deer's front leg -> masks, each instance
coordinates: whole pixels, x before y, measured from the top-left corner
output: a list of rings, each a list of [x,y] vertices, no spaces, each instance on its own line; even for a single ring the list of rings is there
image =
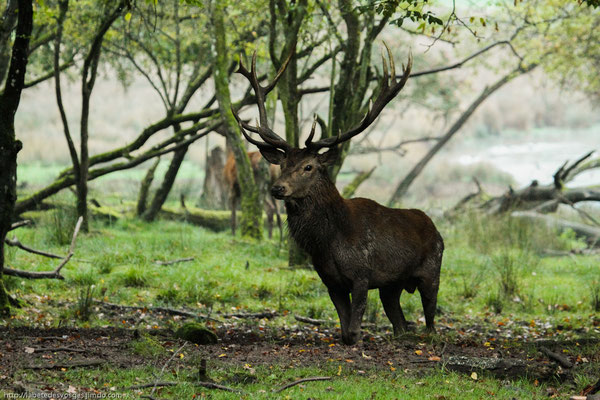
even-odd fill
[[[367,279],[362,281],[355,281],[353,285],[352,292],[351,312],[350,321],[348,332],[343,339],[344,343],[349,345],[356,344],[360,338],[362,318],[366,308],[368,293],[368,283]]]
[[[349,294],[346,290],[328,288],[329,295],[335,307],[339,317],[342,334],[342,338],[346,337],[348,333],[350,319],[351,313],[351,306]]]

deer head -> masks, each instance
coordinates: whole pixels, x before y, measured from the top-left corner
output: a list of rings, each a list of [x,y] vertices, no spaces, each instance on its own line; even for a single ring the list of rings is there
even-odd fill
[[[403,88],[409,76],[412,65],[412,57],[409,55],[406,67],[403,66],[403,73],[399,80],[396,77],[394,61],[389,47],[384,43],[387,54],[387,59],[382,53],[383,69],[383,74],[380,84],[380,91],[374,102],[370,101],[368,111],[359,123],[351,129],[334,137],[323,138],[313,143],[317,120],[315,116],[310,133],[305,143],[305,148],[293,147],[271,129],[268,124],[265,102],[266,95],[273,89],[289,63],[292,54],[285,61],[271,83],[263,87],[258,80],[256,70],[256,52],[253,54],[250,72],[245,67],[240,56],[238,72],[248,79],[255,93],[259,112],[259,119],[255,127],[244,121],[231,109],[240,127],[241,132],[248,141],[256,146],[267,161],[281,166],[281,175],[273,185],[271,192],[273,196],[279,199],[298,199],[307,197],[312,189],[316,187],[320,181],[329,181],[327,168],[337,160],[339,153],[338,145],[349,140],[364,131],[378,116],[385,107]],[[248,132],[257,133],[263,141],[253,139]]]

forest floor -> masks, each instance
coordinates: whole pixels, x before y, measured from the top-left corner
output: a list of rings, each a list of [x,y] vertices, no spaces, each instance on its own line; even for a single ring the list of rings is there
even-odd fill
[[[91,234],[80,235],[73,259],[63,269],[64,280],[5,278],[10,292],[24,304],[9,319],[0,320],[0,397],[28,396],[63,398],[165,398],[414,399],[505,399],[562,398],[593,393],[600,376],[599,256],[576,254],[582,243],[569,234],[563,236],[504,219],[478,221],[471,218],[439,223],[447,248],[443,262],[436,335],[425,334],[419,295],[403,295],[401,303],[414,331],[394,339],[376,292],[370,293],[361,342],[354,346],[342,345],[336,313],[317,274],[309,268],[288,269],[285,250],[276,239],[259,242],[236,238],[176,222],[143,223],[130,218],[110,223],[95,221]],[[48,214],[33,227],[20,228],[14,233],[22,243],[59,254],[65,253],[71,238],[64,213],[55,218]],[[11,267],[36,271],[54,269],[59,260],[53,261],[10,247],[6,257]],[[217,343],[200,345],[176,338],[175,332],[185,321],[199,321],[216,334]],[[566,252],[567,256],[549,257],[542,253],[547,250]]]

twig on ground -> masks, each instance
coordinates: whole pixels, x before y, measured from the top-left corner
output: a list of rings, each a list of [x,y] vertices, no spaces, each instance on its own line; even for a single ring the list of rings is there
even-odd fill
[[[241,390],[228,387],[217,384],[210,382],[195,382],[196,385],[211,389],[216,389],[235,393],[239,393],[243,392]]]
[[[3,271],[4,275],[14,276],[31,279],[65,279],[60,273],[61,269],[70,261],[73,256],[77,237],[83,220],[83,218],[79,216],[73,235],[68,255],[63,258],[60,264],[52,271],[28,271],[9,268],[4,268]]]
[[[224,314],[220,314],[218,315],[224,318],[232,318],[253,319],[272,318],[278,316],[277,312],[265,311],[267,312],[255,313],[238,313]]]
[[[34,348],[35,352],[41,353],[42,352],[72,352],[83,353],[87,352],[87,351],[83,349],[79,349],[68,347],[58,347],[54,348]]]
[[[150,383],[135,385],[130,386],[121,388],[121,390],[132,390],[148,388],[153,387],[160,387],[175,386],[179,384],[178,382],[153,382],[155,383]]]
[[[330,321],[305,317],[298,315],[294,315],[294,317],[297,321],[317,326],[330,323]]]
[[[180,347],[177,351],[173,352],[172,356],[166,361],[161,370],[159,375],[162,375],[168,364],[179,354],[180,354],[181,350],[186,346],[187,342],[180,346]],[[156,390],[158,386],[156,381],[155,383],[152,387],[152,391],[151,391],[150,395],[153,395]]]
[[[172,264],[187,262],[192,261],[196,258],[192,257],[188,257],[186,258],[182,258],[170,261],[161,261],[157,260],[156,259],[155,264],[163,266],[174,265]]]
[[[222,322],[217,319],[208,316],[187,311],[157,306],[156,307],[138,306],[121,305],[98,300],[94,301],[99,304],[113,309],[130,310],[145,310],[159,312],[163,312],[172,315],[182,316],[192,318],[198,318],[215,321],[216,322]]]
[[[572,368],[573,366],[572,362],[565,357],[560,354],[553,352],[547,348],[545,347],[541,347],[540,350],[542,353],[551,359],[559,363],[562,367],[567,368]]]
[[[303,378],[293,382],[287,384],[276,390],[274,390],[275,393],[279,393],[289,388],[294,386],[305,382],[316,381],[327,381],[333,379],[330,377],[310,377],[308,378]]]
[[[35,369],[33,370],[42,369],[60,369],[64,368],[66,369],[70,368],[93,367],[102,365],[107,362],[104,360],[86,360],[88,361],[77,362],[62,364],[56,364],[38,365],[24,366],[23,369]]]

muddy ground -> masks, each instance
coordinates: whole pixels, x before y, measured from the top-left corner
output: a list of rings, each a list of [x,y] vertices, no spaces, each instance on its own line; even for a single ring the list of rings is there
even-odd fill
[[[550,381],[559,385],[572,382],[578,373],[589,374],[590,370],[600,371],[600,336],[594,331],[568,332],[568,335],[558,334],[555,327],[536,326],[535,321],[510,321],[505,324],[487,325],[483,322],[459,326],[441,316],[438,325],[438,335],[428,336],[418,330],[394,341],[388,326],[363,330],[363,340],[355,346],[345,346],[340,341],[340,333],[338,328],[297,323],[287,328],[271,326],[266,320],[252,321],[235,318],[220,323],[212,322],[207,325],[218,335],[218,344],[198,345],[176,339],[173,330],[139,324],[137,329],[108,327],[100,328],[49,328],[24,326],[0,327],[0,389],[10,392],[52,392],[69,391],[65,384],[45,382],[48,371],[53,371],[54,376],[74,369],[89,368],[128,369],[144,366],[153,366],[159,369],[168,363],[170,368],[199,369],[200,377],[209,378],[212,370],[219,368],[251,366],[255,368],[275,366],[279,368],[318,367],[331,371],[332,366],[341,365],[360,374],[386,370],[424,373],[433,368],[442,368],[469,373],[475,372],[493,375],[501,379],[521,377],[541,382]],[[149,338],[160,347],[160,351],[150,354],[135,348],[131,344]],[[115,320],[127,318],[134,322],[142,311],[114,312]],[[202,360],[206,360],[207,375],[202,375]],[[168,319],[173,317],[153,313],[155,317]],[[182,357],[171,357],[177,352],[182,353]]]

